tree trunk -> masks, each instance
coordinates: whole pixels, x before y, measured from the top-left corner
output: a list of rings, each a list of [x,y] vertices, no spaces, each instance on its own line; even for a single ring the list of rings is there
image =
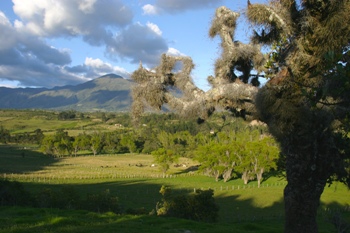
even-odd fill
[[[242,175],[242,179],[243,179],[245,185],[247,185],[249,180],[249,173],[248,175],[249,172],[248,171],[244,171]]]
[[[291,155],[287,155],[287,164],[291,165],[287,167],[287,179],[288,183],[284,191],[285,217],[285,233],[317,233],[318,229],[316,220],[317,212],[320,202],[320,198],[326,183],[326,179],[316,171],[310,168],[309,163],[305,162],[304,164],[299,163],[295,163],[295,159],[299,156]]]
[[[224,182],[226,182],[230,180],[232,176],[232,170],[234,169],[231,168],[229,168],[223,172],[223,176]]]
[[[260,168],[260,170],[258,173],[256,170],[256,175],[258,184],[258,188],[260,188],[261,183],[262,179],[263,171],[264,173],[264,168]]]

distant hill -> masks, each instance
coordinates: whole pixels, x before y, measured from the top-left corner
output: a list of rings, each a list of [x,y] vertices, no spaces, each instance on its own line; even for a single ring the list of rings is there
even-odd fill
[[[5,109],[41,109],[64,110],[75,110],[84,112],[91,111],[111,111],[115,112],[122,111],[129,111],[132,100],[130,94],[132,83],[132,81],[125,79],[120,76],[113,74],[108,74],[82,84],[71,86],[56,87],[51,89],[43,88],[12,88],[0,87],[0,108]]]

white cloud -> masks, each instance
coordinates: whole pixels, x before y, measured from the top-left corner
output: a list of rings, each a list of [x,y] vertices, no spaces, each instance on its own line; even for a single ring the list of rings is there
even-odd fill
[[[161,36],[162,34],[162,32],[157,25],[150,22],[147,22],[146,26],[147,24],[147,28],[148,27],[154,32],[158,35]]]
[[[82,11],[86,13],[91,13],[94,9],[93,7],[97,0],[82,0],[79,4],[79,9]]]
[[[39,36],[45,36],[49,37],[58,36],[69,36],[84,35],[88,37],[98,38],[103,41],[107,33],[100,33],[105,31],[105,27],[121,27],[131,23],[133,16],[132,11],[123,4],[121,0],[100,1],[92,0],[66,0],[62,1],[52,0],[32,0],[28,1],[18,0],[13,0],[14,6],[13,8],[15,13],[20,17],[26,27],[35,34]]]
[[[156,7],[150,4],[147,4],[142,7],[143,11],[143,14],[146,15],[155,15],[159,14],[159,9]]]
[[[129,78],[130,76],[130,74],[124,69],[120,67],[111,65],[110,63],[102,61],[102,60],[98,58],[94,59],[89,57],[88,56],[85,60],[84,64],[89,70],[90,75],[88,76],[93,76],[90,78],[96,78],[96,77],[111,73],[113,73],[121,76],[125,78]]]
[[[186,56],[186,55],[182,53],[178,50],[174,48],[169,48],[167,52],[168,55],[177,56]]]
[[[71,49],[54,47],[49,44],[53,38],[81,38],[90,45],[103,46],[106,50],[106,55],[110,58],[137,64],[141,61],[146,65],[151,67],[158,64],[160,55],[169,50],[166,40],[162,36],[162,32],[156,24],[149,22],[145,25],[139,24],[132,24],[133,14],[130,8],[125,5],[122,0],[41,0],[13,0],[13,9],[18,18],[11,22],[4,13],[0,11],[0,79],[12,82],[18,82],[20,86],[35,86],[54,87],[68,84],[72,85],[80,83],[87,78],[91,79],[107,73],[114,73],[126,77],[131,76],[125,69],[115,66],[100,59],[88,57],[81,64],[72,65]],[[148,10],[153,9],[149,6]]]

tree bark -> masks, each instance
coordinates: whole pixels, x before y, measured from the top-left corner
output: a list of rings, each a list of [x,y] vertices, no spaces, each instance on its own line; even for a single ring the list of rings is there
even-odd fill
[[[261,183],[262,179],[262,177],[264,170],[262,167],[259,172],[256,173],[257,180],[258,184],[258,188],[260,188]]]
[[[226,182],[230,180],[232,176],[232,173],[233,169],[231,168],[226,169],[223,173],[223,177],[225,183]]]
[[[244,171],[242,175],[242,179],[243,179],[245,185],[248,184],[249,178],[249,171]]]
[[[284,191],[285,217],[285,233],[317,233],[318,231],[317,223],[316,219],[317,215],[317,210],[320,203],[320,197],[324,189],[326,182],[326,180],[311,174],[313,173],[308,164],[296,164],[295,159],[299,156],[291,155],[287,155],[287,164],[295,163],[292,165],[287,168],[287,179],[288,183]]]

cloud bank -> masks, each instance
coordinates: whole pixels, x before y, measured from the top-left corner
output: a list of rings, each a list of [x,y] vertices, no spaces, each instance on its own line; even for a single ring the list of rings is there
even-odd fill
[[[70,48],[52,46],[49,42],[56,39],[67,40],[75,38],[81,39],[86,45],[101,47],[104,51],[105,58],[115,62],[126,62],[130,64],[137,64],[141,61],[145,66],[152,67],[158,64],[161,53],[181,55],[180,51],[169,47],[168,42],[163,36],[162,30],[155,24],[148,21],[145,25],[135,21],[134,10],[130,1],[120,0],[12,0],[15,18],[11,21],[7,15],[0,9],[0,80],[6,80],[13,81],[21,86],[48,87],[67,85],[74,85],[108,73],[115,73],[127,78],[131,74],[122,67],[115,66],[96,57],[88,56],[73,64],[72,53]],[[220,4],[221,0],[157,0],[150,4],[145,4],[142,8],[144,15],[169,14],[175,14],[183,11],[200,9]]]
[[[161,35],[162,33],[158,26],[149,22],[145,26],[138,23],[133,23],[133,14],[132,9],[120,0],[33,0],[29,1],[13,0],[13,10],[18,18],[12,22],[7,17],[4,12],[0,11],[0,64],[0,80],[18,81],[20,86],[52,87],[70,84],[74,85],[97,77],[106,73],[115,73],[127,78],[130,74],[123,68],[112,65],[97,58],[87,57],[81,65],[72,66],[71,51],[65,48],[56,48],[50,45],[48,41],[55,38],[65,39],[74,38],[81,38],[87,45],[104,47],[106,56],[117,61],[121,59],[137,64],[141,59],[145,65],[155,65],[160,54],[166,52],[168,48],[166,41]]]

